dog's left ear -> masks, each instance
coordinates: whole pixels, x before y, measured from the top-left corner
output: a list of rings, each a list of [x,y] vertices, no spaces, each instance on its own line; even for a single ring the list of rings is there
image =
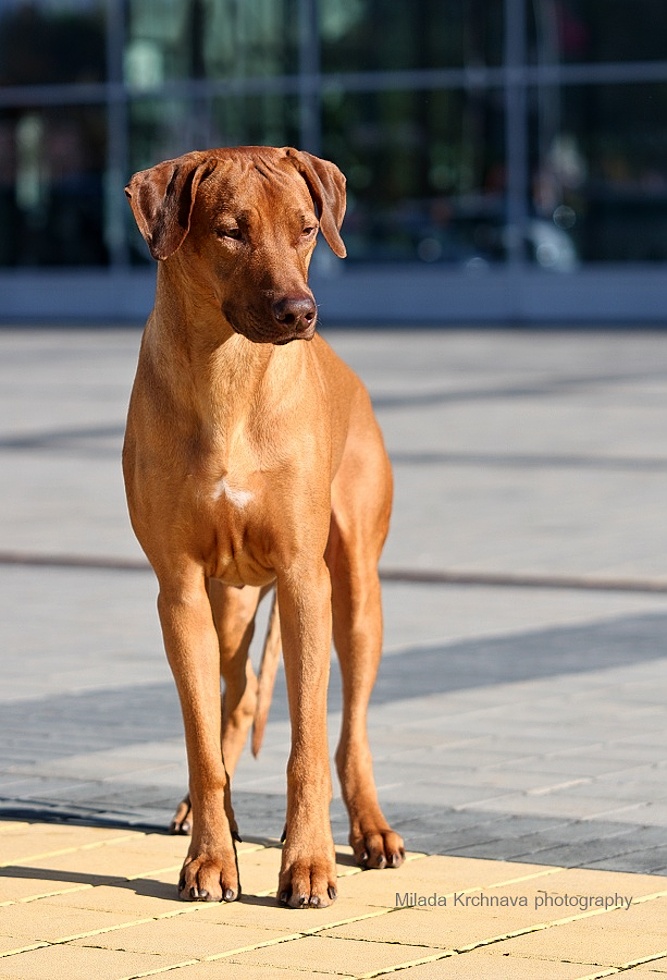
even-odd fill
[[[320,224],[324,237],[334,253],[341,258],[346,257],[346,249],[339,232],[343,222],[346,206],[345,177],[336,165],[304,151],[299,151],[290,147],[285,149],[288,157],[302,175],[308,185],[311,195],[319,210]]]
[[[153,259],[166,259],[180,247],[188,232],[197,189],[203,177],[211,173],[216,163],[204,153],[195,151],[173,160],[164,161],[149,169],[136,173],[131,179],[125,191],[139,229],[147,243]]]

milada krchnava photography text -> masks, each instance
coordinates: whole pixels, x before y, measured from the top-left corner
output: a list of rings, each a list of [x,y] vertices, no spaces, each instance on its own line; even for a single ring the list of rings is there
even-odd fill
[[[396,908],[407,907],[490,908],[511,907],[558,908],[576,910],[584,912],[590,909],[629,909],[633,902],[633,897],[616,893],[608,895],[584,895],[549,893],[545,891],[537,891],[533,896],[521,895],[455,892],[447,894],[430,893],[424,894],[413,892],[395,893],[395,904]]]

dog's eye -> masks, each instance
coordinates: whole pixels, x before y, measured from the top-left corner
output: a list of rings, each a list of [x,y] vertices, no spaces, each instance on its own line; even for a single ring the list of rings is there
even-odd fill
[[[317,230],[315,226],[310,226],[310,225],[303,228],[302,235],[304,238],[311,237]]]
[[[237,227],[230,227],[228,228],[218,228],[217,233],[218,237],[222,239],[229,239],[237,241],[241,241],[243,236],[241,229]]]

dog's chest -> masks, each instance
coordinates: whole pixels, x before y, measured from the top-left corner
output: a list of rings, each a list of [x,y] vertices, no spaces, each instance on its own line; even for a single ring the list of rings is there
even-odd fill
[[[227,472],[199,487],[200,517],[192,529],[204,558],[207,574],[230,585],[259,584],[266,578],[265,536],[262,532],[261,507],[258,511],[258,503],[262,495],[253,478]]]
[[[229,476],[225,475],[214,482],[210,497],[213,503],[216,504],[221,501],[233,510],[242,512],[245,511],[252,502],[254,498],[254,494],[252,490],[246,488]],[[244,484],[248,481],[242,481]]]

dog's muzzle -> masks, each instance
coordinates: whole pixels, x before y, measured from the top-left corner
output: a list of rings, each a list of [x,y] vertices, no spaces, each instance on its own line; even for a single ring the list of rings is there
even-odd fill
[[[311,293],[288,296],[270,302],[268,312],[263,318],[249,313],[239,316],[237,311],[226,308],[222,311],[234,331],[257,343],[271,343],[275,345],[284,345],[296,340],[310,340],[315,332],[317,320],[317,306]]]

